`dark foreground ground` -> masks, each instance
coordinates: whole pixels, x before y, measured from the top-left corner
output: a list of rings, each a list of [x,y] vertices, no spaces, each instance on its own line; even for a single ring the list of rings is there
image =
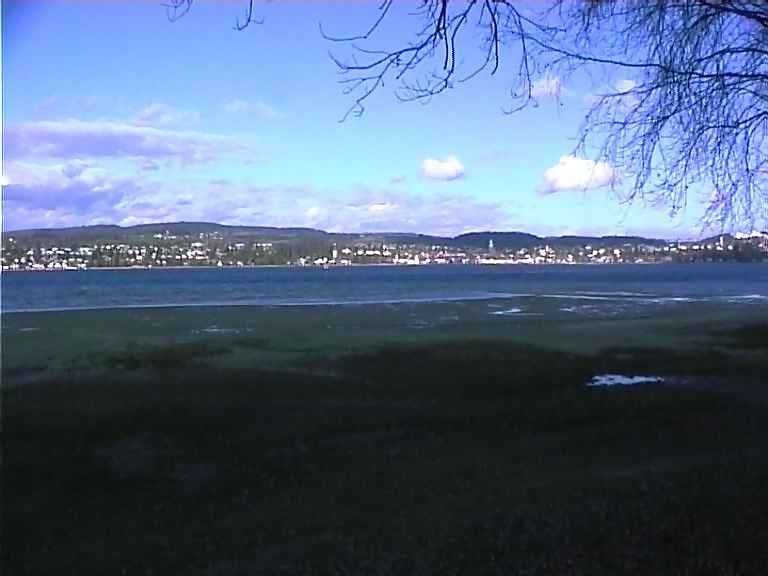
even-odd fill
[[[272,347],[262,334],[248,333],[229,362],[205,360],[228,358],[235,341],[210,337],[179,343],[133,344],[84,353],[94,370],[63,370],[24,380],[19,342],[4,344],[2,531],[3,574],[612,574],[768,574],[768,323],[760,317],[704,328],[679,327],[696,346],[675,346],[663,319],[603,325],[599,332],[614,345],[543,346],[532,338],[481,338],[471,326],[447,339],[429,336],[355,347],[346,342],[314,354],[311,347],[286,363],[247,361]],[[667,385],[602,388],[584,387],[592,375],[609,372],[667,375]],[[621,337],[632,326],[650,330],[644,347]],[[559,342],[596,333],[594,324],[574,325]],[[30,318],[4,318],[4,336],[28,326]],[[531,334],[554,334],[555,328],[542,324],[527,328]],[[298,334],[310,340],[327,318]],[[34,319],[42,327],[62,324],[57,321]]]

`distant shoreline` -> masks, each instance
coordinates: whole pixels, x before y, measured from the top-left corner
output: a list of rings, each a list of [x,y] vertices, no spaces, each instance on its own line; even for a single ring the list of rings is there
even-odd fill
[[[727,260],[723,261],[660,261],[626,262],[609,263],[605,262],[562,262],[540,263],[507,262],[493,263],[445,263],[413,264],[379,263],[354,263],[342,265],[310,265],[276,264],[233,266],[139,266],[95,267],[80,269],[71,268],[67,269],[19,269],[3,268],[0,273],[20,273],[24,272],[47,273],[107,271],[143,271],[166,270],[211,270],[276,269],[281,268],[296,269],[330,270],[335,269],[377,267],[397,268],[456,267],[484,267],[493,268],[503,266],[526,267],[571,266],[590,267],[636,266],[660,265],[768,265],[768,260],[752,260],[748,261]]]
[[[487,267],[510,266],[532,267],[545,266],[586,266],[595,267],[618,266],[653,265],[670,265],[731,264],[763,264],[768,263],[757,261],[741,262],[731,261],[706,262],[702,261],[684,262],[673,262],[657,261],[635,262],[606,263],[594,262],[570,262],[532,263],[514,262],[492,263],[418,264],[371,263],[354,263],[343,265],[330,265],[326,266],[318,265],[272,264],[256,265],[232,266],[140,266],[92,267],[84,269],[14,269],[6,268],[2,269],[2,273],[11,272],[37,272],[41,273],[58,272],[123,271],[176,270],[226,270],[291,268],[302,269],[317,269],[324,270],[369,267],[416,268],[431,267]]]

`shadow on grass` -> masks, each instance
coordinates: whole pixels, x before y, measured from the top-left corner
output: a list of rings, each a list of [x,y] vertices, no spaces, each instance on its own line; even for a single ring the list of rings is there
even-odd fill
[[[132,343],[121,350],[90,354],[89,358],[90,364],[95,367],[105,367],[109,369],[130,371],[141,370],[151,370],[163,372],[169,372],[183,370],[192,365],[227,354],[238,348],[242,348],[250,350],[268,350],[271,344],[269,338],[249,337],[244,337],[219,340],[207,339],[184,342],[176,342],[160,345]]]
[[[110,369],[129,370],[147,369],[167,372],[173,370],[178,370],[202,359],[225,354],[231,350],[228,346],[208,341],[194,341],[169,344],[161,346],[131,343],[122,350],[92,355],[91,360],[92,364],[96,366],[102,365]]]
[[[730,337],[732,346],[743,349],[758,351],[768,351],[768,323],[754,323],[724,332],[723,336]]]
[[[619,349],[594,358],[499,342],[476,341],[389,347],[309,363],[323,374],[235,370],[190,362],[190,358],[216,360],[233,346],[229,341],[126,350],[112,359],[114,374],[104,377],[60,379],[3,392],[4,574],[91,573],[164,574],[565,574],[763,573],[768,564],[768,466],[762,452],[768,427],[763,411],[706,393],[654,386],[598,391],[582,386],[596,371],[645,368],[656,373],[655,361],[673,370],[700,368],[709,350],[692,357]]]
[[[590,360],[583,356],[542,349],[532,346],[481,340],[417,345],[391,345],[368,351],[347,355],[336,360],[333,367],[341,373],[359,378],[368,386],[393,390],[406,389],[415,394],[425,393],[453,395],[457,394],[481,397],[517,394],[578,385],[588,380],[592,371]]]
[[[595,370],[604,373],[617,373],[631,375],[639,374],[694,376],[728,374],[743,364],[731,355],[713,348],[694,350],[677,350],[665,348],[648,348],[612,347],[604,350],[594,356],[592,364]]]

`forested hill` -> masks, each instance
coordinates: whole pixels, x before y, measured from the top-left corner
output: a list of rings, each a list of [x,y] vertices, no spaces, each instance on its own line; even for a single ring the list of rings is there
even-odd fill
[[[96,238],[113,239],[130,239],[158,234],[178,236],[183,237],[216,234],[226,237],[257,237],[268,236],[278,238],[314,238],[327,236],[326,232],[310,228],[283,228],[260,226],[233,226],[207,222],[174,222],[170,223],[152,223],[123,227],[116,225],[99,225],[63,228],[43,228],[8,231],[5,235],[12,235],[20,238],[35,237],[43,238],[90,239]]]
[[[553,247],[569,248],[578,246],[591,245],[598,248],[606,246],[617,246],[629,244],[664,245],[668,242],[660,239],[653,239],[634,236],[554,236],[542,237],[522,232],[478,232],[459,235],[451,239],[453,244],[479,248],[487,247],[492,239],[495,248],[508,249],[529,248],[547,244]]]
[[[628,236],[557,236],[543,237],[523,232],[502,232],[490,231],[467,233],[452,237],[407,233],[330,233],[318,229],[298,227],[236,226],[205,222],[174,222],[143,224],[125,227],[114,225],[100,225],[64,228],[27,229],[6,232],[5,236],[34,240],[59,241],[63,242],[122,241],[146,239],[160,235],[167,237],[218,237],[235,241],[239,239],[250,239],[264,241],[289,242],[323,241],[330,242],[359,242],[425,245],[437,245],[473,248],[487,248],[491,240],[495,248],[504,249],[530,248],[547,244],[553,247],[570,247],[590,244],[596,247],[632,244],[665,245],[665,240]]]

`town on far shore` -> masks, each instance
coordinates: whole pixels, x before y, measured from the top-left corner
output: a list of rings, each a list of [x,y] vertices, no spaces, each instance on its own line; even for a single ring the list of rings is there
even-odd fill
[[[99,268],[238,267],[269,266],[435,265],[560,264],[600,264],[692,262],[751,262],[768,260],[768,232],[721,234],[697,241],[673,241],[627,236],[576,236],[542,237],[519,232],[483,232],[463,234],[452,238],[414,234],[350,234],[328,233],[321,230],[234,226],[203,223],[172,223],[129,227],[107,226],[13,231],[4,234],[0,256],[2,270],[83,270]]]

